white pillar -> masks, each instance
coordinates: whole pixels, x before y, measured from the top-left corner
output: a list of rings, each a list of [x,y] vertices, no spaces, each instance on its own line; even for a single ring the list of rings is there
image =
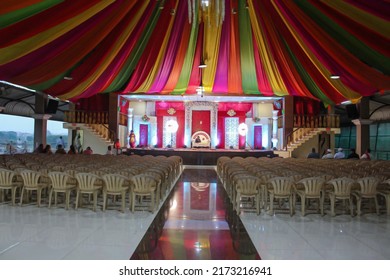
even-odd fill
[[[278,110],[273,110],[272,113],[272,139],[271,139],[273,146],[272,144],[272,148],[277,148],[278,138]]]
[[[129,142],[129,136],[132,129],[133,131],[133,108],[128,108],[128,112],[127,115],[128,119],[127,132],[127,138],[126,136],[127,141],[126,146],[129,148],[130,147]]]

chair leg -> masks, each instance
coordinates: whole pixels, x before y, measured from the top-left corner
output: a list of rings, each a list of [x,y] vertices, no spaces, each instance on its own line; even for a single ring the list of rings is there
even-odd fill
[[[273,206],[274,200],[274,196],[271,192],[270,197],[270,215],[273,215],[274,213]]]
[[[353,218],[353,202],[352,197],[349,198],[350,210],[350,214]],[[360,203],[361,205],[361,201],[360,199]]]
[[[51,204],[53,191],[53,188],[51,188],[49,194],[49,199],[48,208],[51,208]]]
[[[235,202],[236,206],[235,209],[238,215],[240,214],[240,198],[241,200],[240,195],[241,197],[240,193],[237,193],[236,198],[236,204]]]
[[[293,210],[295,210],[293,206],[293,198],[292,194],[289,198],[290,213],[290,216],[293,216],[295,211]]]
[[[80,193],[79,189],[78,191],[77,189],[76,196],[75,209],[77,210],[79,205]]]
[[[121,195],[122,203],[121,210],[123,214],[125,211],[125,199],[126,193],[124,192],[123,191]]]
[[[96,190],[93,194],[93,203],[94,203],[93,207],[93,211],[97,212],[96,211],[97,205],[97,200],[98,194]]]
[[[67,210],[69,209],[70,199],[70,194],[71,190],[67,190],[65,193],[66,197],[65,205],[65,209]]]
[[[23,186],[22,189],[20,199],[20,206],[22,206],[23,201],[23,197],[25,189]]]
[[[105,192],[103,192],[103,213],[106,209],[107,205],[107,193]]]
[[[302,216],[305,216],[305,208],[306,200],[305,196],[301,196],[301,212]]]
[[[40,187],[37,191],[37,202],[39,208],[41,205],[41,196],[42,190]]]
[[[320,204],[321,216],[324,216],[324,196],[325,195],[321,194],[320,199]]]
[[[357,209],[357,215],[360,216],[361,214],[361,210],[362,198],[358,197],[356,197],[357,201],[356,199]]]
[[[15,187],[13,187],[11,191],[12,201],[12,206],[15,206],[16,196],[16,192],[17,188]]]
[[[380,215],[379,206],[377,197],[375,195],[374,200],[375,200],[376,214],[379,215]]]
[[[132,198],[131,207],[132,213],[134,213],[135,207],[136,194],[134,193],[132,193]]]
[[[334,216],[332,217],[336,216],[335,211],[335,199],[334,197],[330,197],[331,207],[331,216]]]

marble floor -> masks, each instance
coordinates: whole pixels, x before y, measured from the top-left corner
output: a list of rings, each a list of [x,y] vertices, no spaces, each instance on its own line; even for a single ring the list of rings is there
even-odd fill
[[[90,209],[66,210],[59,208],[36,207],[35,205],[17,206],[13,207],[6,203],[0,203],[0,260],[28,260],[41,259],[58,260],[64,259],[79,260],[83,259],[118,260],[131,259],[149,227],[159,214],[142,211],[132,213],[128,210],[124,213],[114,210],[100,211],[94,212]],[[339,215],[335,217],[309,214],[302,218],[298,210],[292,218],[289,214],[277,213],[273,217],[263,212],[258,216],[254,213],[241,213],[240,218],[252,243],[257,250],[258,258],[265,260],[315,259],[320,260],[347,259],[390,260],[390,217],[385,215],[365,214],[360,217],[351,217],[347,215]],[[230,218],[223,218],[225,211],[217,194],[221,187],[214,170],[188,166],[177,181],[178,188],[160,206],[166,219],[163,229],[164,246],[168,246],[169,238],[176,241],[185,242],[186,236],[191,236],[191,245],[198,244],[200,248],[204,242],[196,242],[199,229],[213,231],[215,239],[228,238],[230,225],[225,222]],[[176,254],[175,248],[171,249],[170,258],[184,259],[189,258],[188,252]],[[211,251],[205,255],[199,254],[190,258],[196,259],[209,258],[222,258]],[[227,249],[232,259],[241,257]],[[188,229],[188,234],[179,234],[184,229]],[[206,196],[204,190],[208,183],[209,189]],[[198,204],[190,204],[193,199],[198,200]],[[203,234],[203,240],[208,238]],[[179,204],[180,199],[184,204]]]

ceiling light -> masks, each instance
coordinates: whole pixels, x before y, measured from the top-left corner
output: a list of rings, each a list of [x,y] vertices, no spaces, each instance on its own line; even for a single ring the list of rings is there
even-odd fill
[[[336,79],[340,79],[340,76],[338,75],[331,75],[330,78],[336,80]]]
[[[207,66],[203,60],[204,59],[202,59],[198,67],[201,68],[206,68]]]
[[[67,80],[72,80],[74,79],[70,76],[66,76],[62,79]]]

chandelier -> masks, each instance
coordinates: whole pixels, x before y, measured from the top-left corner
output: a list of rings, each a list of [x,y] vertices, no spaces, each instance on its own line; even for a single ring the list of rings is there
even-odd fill
[[[217,26],[221,25],[224,20],[225,14],[225,0],[188,0],[188,13],[189,23],[197,22],[197,15],[196,11],[198,10],[198,20],[199,22],[203,20],[203,22],[209,25],[213,25]]]

